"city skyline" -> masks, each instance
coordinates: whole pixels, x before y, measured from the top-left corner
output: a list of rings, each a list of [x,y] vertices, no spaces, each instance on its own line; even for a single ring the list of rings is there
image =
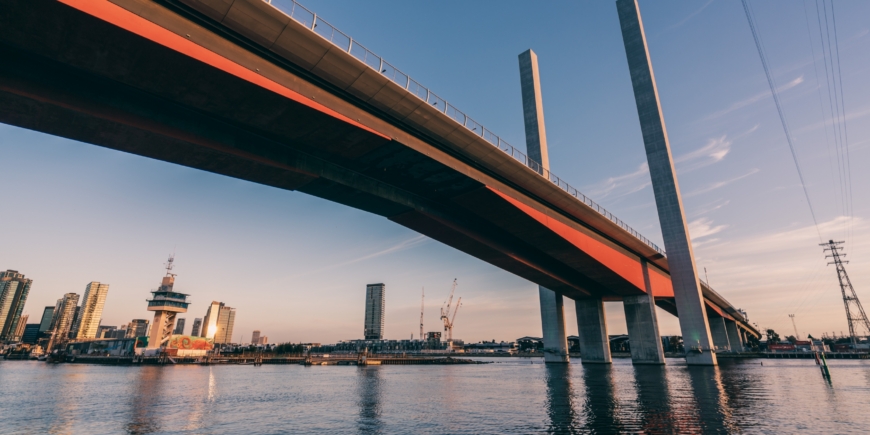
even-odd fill
[[[177,247],[184,264],[180,290],[194,295],[192,310],[205,310],[208,299],[231,300],[239,288],[247,288],[252,300],[237,301],[240,330],[268,329],[278,341],[334,341],[358,336],[362,283],[383,282],[391,287],[391,302],[386,306],[387,338],[401,338],[418,330],[419,286],[431,288],[436,296],[425,312],[434,313],[454,276],[463,281],[465,306],[455,336],[474,340],[539,334],[535,285],[376,217],[320,200],[2,125],[0,151],[21,164],[0,174],[0,181],[19,193],[23,212],[8,218],[18,250],[0,252],[0,266],[22,271],[37,280],[24,311],[34,317],[41,306],[95,278],[113,283],[113,297],[107,301],[104,323],[117,324],[145,315],[140,300],[150,289],[160,258]],[[726,2],[660,4],[641,1],[698,262],[712,286],[748,312],[751,321],[783,332],[790,329],[789,313],[794,313],[801,334],[847,329],[834,271],[827,267],[807,210],[741,7]],[[414,25],[409,12],[392,8],[313,0],[305,4],[515,143],[522,143],[522,117],[516,55],[531,47],[539,54],[553,170],[656,242],[659,236],[613,4],[543,5],[554,20],[546,30],[507,7],[498,12],[500,21],[516,24],[516,33],[475,19],[487,9],[480,5],[421,6],[427,13],[460,30],[444,39],[428,29],[408,33],[407,41],[391,41],[370,19],[376,11],[400,27]],[[813,63],[801,6],[781,8],[757,4],[757,21],[770,53],[774,76],[779,81],[788,119],[796,129],[798,157],[805,165],[809,193],[820,213],[819,228],[826,238],[845,239],[851,262],[847,267],[860,297],[869,298],[867,201],[856,194],[852,220],[844,217],[833,184],[823,120],[819,114],[817,74],[825,73]],[[847,3],[838,12],[852,164],[856,169],[869,162],[866,121],[870,90],[860,79],[870,66],[859,53],[868,51],[867,4]],[[625,331],[619,304],[606,303],[612,333]],[[78,261],[76,247],[96,242],[107,246],[106,252]],[[663,336],[679,332],[674,317],[659,313]],[[247,269],[247,276],[226,278],[215,270]],[[577,333],[571,307],[566,304],[569,334]],[[853,183],[859,193],[868,176],[856,171]],[[562,54],[559,42],[566,37],[579,42]],[[306,308],[289,320],[283,316],[287,306]],[[80,166],[105,167],[99,174],[80,174]],[[94,204],[107,212],[100,217],[85,213]],[[438,325],[434,314],[424,323]],[[456,44],[463,37],[475,44]],[[163,212],[172,209],[170,224]]]

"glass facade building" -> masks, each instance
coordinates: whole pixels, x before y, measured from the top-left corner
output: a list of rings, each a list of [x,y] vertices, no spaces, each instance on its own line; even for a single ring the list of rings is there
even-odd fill
[[[384,335],[384,327],[385,321],[384,317],[385,303],[385,286],[382,282],[377,284],[370,284],[366,286],[365,318],[364,325],[364,340],[382,340]]]

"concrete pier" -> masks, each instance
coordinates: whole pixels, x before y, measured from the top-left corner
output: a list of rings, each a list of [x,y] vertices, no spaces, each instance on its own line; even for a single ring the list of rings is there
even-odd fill
[[[543,174],[545,170],[549,170],[549,164],[537,58],[534,52],[530,49],[519,55],[519,61],[527,151],[530,158],[540,163],[539,172]],[[563,296],[539,285],[543,337],[545,357],[545,362],[555,362],[560,363],[569,361],[563,305]]]
[[[660,223],[668,261],[682,334],[687,352],[686,360],[689,365],[716,365],[716,355],[711,351],[712,342],[693,253],[693,249],[689,237],[681,196],[660,104],[639,9],[636,0],[616,0],[617,7],[639,118]]]
[[[583,299],[574,301],[578,326],[578,333],[582,363],[601,363],[608,364],[612,363],[605,313],[602,299]]]
[[[721,350],[729,350],[731,349],[729,341],[729,337],[726,330],[725,319],[721,317],[713,317],[709,319],[710,330],[715,348]]]
[[[544,361],[548,363],[565,363],[569,362],[566,328],[565,327],[563,296],[543,287],[539,286],[544,350]]]
[[[647,263],[642,261],[646,289],[647,293],[643,295],[623,297],[623,302],[630,344],[632,360],[633,364],[665,364],[664,352],[658,327],[654,298],[650,286]]]
[[[731,351],[736,352],[743,352],[744,350],[743,340],[737,326],[736,322],[731,320],[723,319],[725,323],[725,327]]]

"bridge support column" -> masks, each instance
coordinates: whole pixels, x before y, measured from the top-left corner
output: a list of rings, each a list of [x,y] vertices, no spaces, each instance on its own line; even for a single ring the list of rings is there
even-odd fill
[[[743,352],[744,350],[743,341],[735,321],[724,319],[726,332],[728,339],[731,351],[736,352]]]
[[[623,302],[630,344],[631,355],[633,364],[665,364],[664,353],[657,322],[654,299],[651,291],[646,260],[641,260],[647,293],[642,295],[623,297]]]
[[[668,260],[676,305],[685,346],[689,350],[693,347],[710,349],[712,341],[684,212],[678,183],[659,100],[641,18],[636,0],[617,0],[616,4],[645,148],[660,223]],[[715,353],[707,351],[697,352],[688,351],[686,357],[688,365],[717,365]]]
[[[602,299],[587,299],[575,300],[575,307],[578,326],[578,334],[581,353],[581,363],[601,363],[608,364],[612,363],[605,313]]]
[[[713,317],[709,319],[710,329],[714,346],[718,350],[730,350],[729,337],[726,328],[725,319],[721,317]]]
[[[569,362],[567,339],[564,315],[563,296],[553,291],[539,285],[542,326],[544,349],[544,361],[547,363],[565,363]]]

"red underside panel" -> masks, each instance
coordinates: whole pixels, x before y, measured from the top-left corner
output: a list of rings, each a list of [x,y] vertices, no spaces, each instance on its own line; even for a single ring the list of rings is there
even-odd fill
[[[642,268],[638,257],[626,254],[622,251],[563,223],[494,189],[489,189],[570,243],[641,290],[645,291]],[[662,274],[650,266],[650,279],[653,295],[657,297],[673,297],[672,285],[669,277]]]

